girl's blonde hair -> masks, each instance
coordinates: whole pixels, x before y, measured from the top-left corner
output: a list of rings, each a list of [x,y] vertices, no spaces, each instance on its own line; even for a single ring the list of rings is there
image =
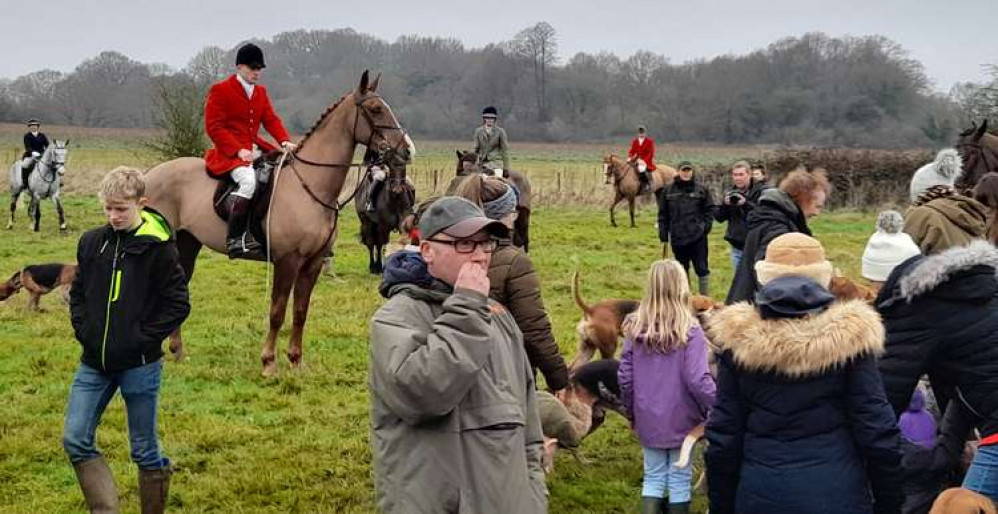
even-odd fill
[[[637,344],[642,344],[653,350],[665,353],[685,346],[690,329],[698,324],[691,307],[690,300],[691,295],[686,270],[677,262],[672,259],[656,261],[650,268],[644,297],[635,313],[629,316],[624,325],[625,335]]]

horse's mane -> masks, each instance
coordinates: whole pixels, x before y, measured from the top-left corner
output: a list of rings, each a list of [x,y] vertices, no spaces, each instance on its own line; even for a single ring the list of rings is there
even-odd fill
[[[306,133],[298,145],[300,149],[304,144],[333,111],[343,102],[348,95],[344,95],[327,107],[312,126]]]

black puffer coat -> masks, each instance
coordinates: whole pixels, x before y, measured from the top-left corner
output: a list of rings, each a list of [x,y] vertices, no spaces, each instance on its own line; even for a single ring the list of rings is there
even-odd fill
[[[719,350],[717,399],[706,428],[706,464],[711,514],[846,513],[898,513],[901,507],[900,436],[894,416],[884,394],[875,359],[883,348],[883,328],[875,311],[860,301],[833,303],[830,293],[805,277],[788,276],[772,280],[760,292],[759,306],[742,303],[724,308],[711,318],[707,330]]]
[[[742,301],[752,301],[757,290],[758,284],[755,269],[756,262],[764,259],[768,244],[777,237],[786,233],[797,232],[812,235],[802,211],[788,195],[779,189],[771,188],[762,192],[757,206],[749,213],[747,222],[748,232],[745,243],[743,256],[736,272],[726,300],[726,305]]]
[[[888,397],[897,416],[904,410],[921,375],[928,373],[941,410],[945,410],[948,400],[957,399],[980,418],[978,425],[983,437],[998,433],[998,277],[998,249],[985,241],[976,241],[965,247],[957,247],[929,257],[916,256],[896,267],[876,299],[876,307],[883,317],[887,333],[886,352],[879,364]]]

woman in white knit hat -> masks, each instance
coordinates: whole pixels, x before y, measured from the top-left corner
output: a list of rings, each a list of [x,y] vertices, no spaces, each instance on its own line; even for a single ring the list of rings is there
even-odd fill
[[[904,221],[900,213],[890,210],[879,213],[876,224],[877,230],[869,239],[862,256],[862,276],[871,282],[872,288],[876,293],[887,279],[894,267],[914,256],[922,254],[920,250],[911,237],[904,231]]]

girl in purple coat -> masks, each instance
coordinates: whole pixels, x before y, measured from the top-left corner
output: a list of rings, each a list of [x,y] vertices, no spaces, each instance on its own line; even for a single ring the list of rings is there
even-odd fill
[[[625,341],[618,374],[622,403],[643,449],[644,459],[644,480],[642,494],[642,513],[663,513],[668,492],[669,514],[688,513],[691,499],[692,467],[677,468],[675,464],[680,455],[680,447],[686,435],[693,429],[704,422],[715,398],[715,384],[708,368],[708,343],[690,307],[690,291],[685,270],[674,259],[654,262],[650,270],[645,295],[637,311],[626,319],[624,325]]]

